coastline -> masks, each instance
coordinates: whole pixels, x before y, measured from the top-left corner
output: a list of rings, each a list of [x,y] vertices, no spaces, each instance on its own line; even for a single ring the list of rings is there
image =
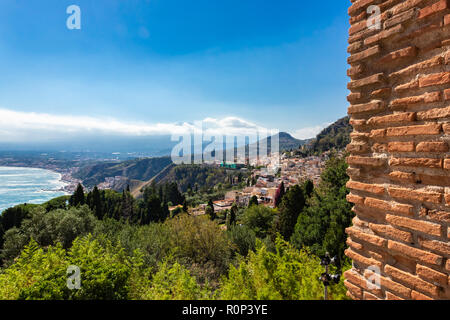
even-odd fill
[[[55,173],[59,175],[58,181],[65,184],[59,188],[54,190],[49,191],[56,191],[63,192],[67,195],[72,194],[75,190],[78,184],[82,182],[81,180],[74,178],[71,174],[70,170],[66,170],[58,168],[49,168],[45,166],[36,166],[16,165],[12,165],[2,164],[0,167],[14,168],[21,169],[37,169],[46,170]]]

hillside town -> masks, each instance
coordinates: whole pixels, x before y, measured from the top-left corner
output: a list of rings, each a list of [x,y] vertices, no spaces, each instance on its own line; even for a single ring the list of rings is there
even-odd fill
[[[268,170],[267,166],[254,169],[251,174],[251,180],[255,183],[240,190],[233,190],[226,193],[224,199],[213,201],[214,209],[215,212],[221,212],[226,210],[230,210],[234,203],[241,207],[247,207],[252,196],[256,196],[259,204],[274,208],[275,193],[279,187],[283,182],[285,189],[308,180],[311,180],[316,186],[319,182],[321,173],[330,154],[326,152],[319,156],[312,156],[304,158],[286,153],[281,155],[279,164],[277,170]],[[197,207],[192,209],[191,214],[196,215],[203,215],[208,204],[202,204]],[[244,167],[236,170],[249,170]]]

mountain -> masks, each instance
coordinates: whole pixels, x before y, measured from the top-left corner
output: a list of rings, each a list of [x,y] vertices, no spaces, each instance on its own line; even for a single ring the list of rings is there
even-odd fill
[[[77,172],[73,174],[74,177],[83,181],[83,185],[89,188],[91,188],[101,183],[105,182],[105,178],[116,177],[125,177],[120,186],[116,185],[113,189],[121,189],[126,184],[135,184],[140,182],[132,181],[133,180],[146,181],[151,179],[166,167],[172,163],[170,157],[161,157],[157,158],[149,158],[137,159],[120,162],[100,162],[82,167]]]
[[[284,132],[280,132],[279,135],[279,139],[280,151],[295,149],[297,149],[301,146],[305,145],[306,144],[310,141],[310,139],[304,140],[300,140],[293,137],[288,133]]]
[[[308,154],[319,154],[333,149],[337,150],[341,150],[345,148],[350,142],[350,134],[353,129],[349,122],[349,117],[347,116],[338,120],[323,130],[301,150],[301,153]]]

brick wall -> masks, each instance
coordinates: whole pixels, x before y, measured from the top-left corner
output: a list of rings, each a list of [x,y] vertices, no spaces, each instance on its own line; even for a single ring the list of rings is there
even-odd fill
[[[350,16],[348,74],[351,79],[348,85],[350,106],[348,110],[354,130],[351,135],[352,141],[348,146],[349,181],[347,186],[351,191],[347,200],[355,204],[353,210],[356,214],[352,226],[346,230],[349,236],[346,255],[353,260],[353,268],[345,273],[348,296],[354,299],[450,299],[450,91],[450,0],[353,0],[348,12]],[[366,11],[371,4],[380,7],[380,29],[368,28],[367,21],[372,16]],[[380,270],[380,286],[371,286],[367,280]]]

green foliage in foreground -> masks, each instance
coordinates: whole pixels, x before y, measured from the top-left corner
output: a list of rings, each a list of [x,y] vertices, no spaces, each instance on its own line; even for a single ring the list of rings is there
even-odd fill
[[[170,258],[166,259],[158,265],[158,270],[153,273],[151,269],[146,267],[140,250],[135,250],[132,255],[127,255],[120,245],[113,246],[110,242],[103,246],[90,235],[76,239],[70,249],[65,249],[59,244],[41,249],[34,240],[30,241],[14,264],[0,273],[0,299],[68,299],[72,300],[99,299],[115,300],[120,299],[145,299],[170,300],[211,299],[217,298],[222,299],[322,299],[323,288],[317,279],[323,270],[319,259],[305,250],[299,251],[280,238],[276,238],[275,253],[269,250],[258,240],[256,252],[250,251],[247,258],[241,257],[237,267],[231,266],[228,275],[223,277],[219,288],[213,292],[207,283],[201,286],[184,266]],[[67,268],[71,265],[79,266],[81,273],[81,288],[70,290],[67,286]],[[330,299],[345,299],[345,290],[342,282],[330,288]]]
[[[323,299],[323,285],[317,280],[324,270],[320,263],[320,259],[310,253],[306,250],[297,250],[287,242],[278,237],[276,241],[275,248],[275,252],[271,252],[259,240],[256,252],[250,252],[246,259],[242,259],[237,267],[231,266],[228,277],[223,280],[220,297],[227,300],[235,299],[244,300],[314,300]],[[331,288],[330,299],[345,299],[345,289],[343,289],[343,280],[337,285]]]

